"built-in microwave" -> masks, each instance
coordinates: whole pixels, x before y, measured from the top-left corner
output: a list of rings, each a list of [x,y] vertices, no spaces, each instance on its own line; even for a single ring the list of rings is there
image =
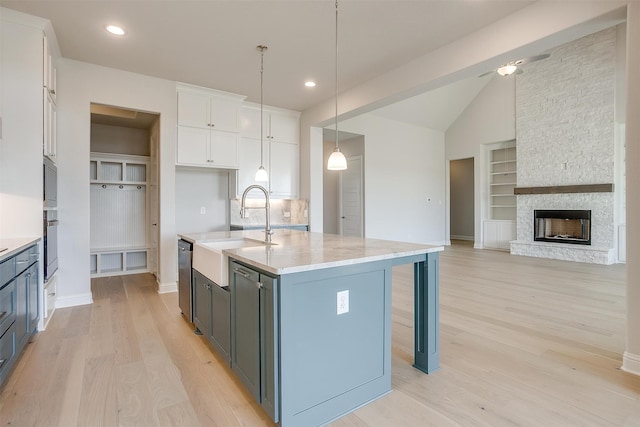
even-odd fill
[[[43,165],[43,208],[53,208],[57,207],[57,166],[48,158],[44,156]]]

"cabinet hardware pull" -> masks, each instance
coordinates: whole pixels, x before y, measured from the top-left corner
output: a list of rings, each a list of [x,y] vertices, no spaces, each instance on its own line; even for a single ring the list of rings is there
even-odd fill
[[[7,312],[5,311],[1,312],[0,313],[0,320],[4,318],[7,314]]]
[[[101,188],[102,187],[104,189],[108,188],[107,187],[107,185],[106,184],[102,184]]]
[[[29,263],[29,260],[26,260],[22,261],[16,261],[16,264],[24,264]]]
[[[119,185],[119,189],[123,189],[124,188],[123,185]]]
[[[54,291],[53,293],[49,293],[48,296],[55,296],[56,294]]]
[[[47,221],[46,225],[50,227],[51,226],[56,226],[58,224],[58,220],[50,220],[52,221]]]
[[[1,369],[7,360],[8,359],[0,359],[0,369]]]
[[[238,268],[234,268],[234,272],[235,272],[247,279],[250,278],[250,274]]]
[[[258,289],[261,289],[263,286],[264,285],[260,282],[256,282],[256,285]]]
[[[187,250],[183,247],[182,247],[179,249],[183,252]]]

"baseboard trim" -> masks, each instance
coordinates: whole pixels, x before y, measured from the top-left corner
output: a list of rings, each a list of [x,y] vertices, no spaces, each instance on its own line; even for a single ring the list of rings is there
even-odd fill
[[[472,236],[460,235],[452,235],[449,237],[453,240],[459,240],[470,241],[474,241],[476,237]]]
[[[625,351],[623,355],[623,363],[621,369],[626,372],[639,376],[640,376],[640,355],[633,354]]]
[[[71,307],[93,304],[92,293],[84,293],[86,294],[81,294],[69,296],[57,296],[55,304],[55,309]]]
[[[481,243],[474,243],[474,244],[473,248],[476,249],[484,249],[483,244]]]
[[[158,287],[157,292],[160,294],[169,293],[178,291],[177,282],[173,282],[163,283],[157,282]]]

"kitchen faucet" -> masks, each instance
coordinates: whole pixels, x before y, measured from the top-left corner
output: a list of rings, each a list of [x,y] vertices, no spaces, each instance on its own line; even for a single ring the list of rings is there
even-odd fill
[[[268,191],[263,187],[259,185],[255,184],[247,187],[244,191],[242,197],[240,211],[240,217],[245,219],[245,210],[250,209],[261,208],[259,207],[245,207],[246,197],[249,191],[255,188],[261,190],[265,195],[265,206],[264,206],[266,214],[265,239],[265,243],[271,243],[271,237],[273,233],[271,229],[270,222],[270,199]]]

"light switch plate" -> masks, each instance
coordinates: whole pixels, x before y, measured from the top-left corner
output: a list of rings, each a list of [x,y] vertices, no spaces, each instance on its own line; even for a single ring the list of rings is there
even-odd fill
[[[344,290],[346,291],[341,291],[337,292],[337,315],[339,315],[344,314],[349,312],[349,290]]]

